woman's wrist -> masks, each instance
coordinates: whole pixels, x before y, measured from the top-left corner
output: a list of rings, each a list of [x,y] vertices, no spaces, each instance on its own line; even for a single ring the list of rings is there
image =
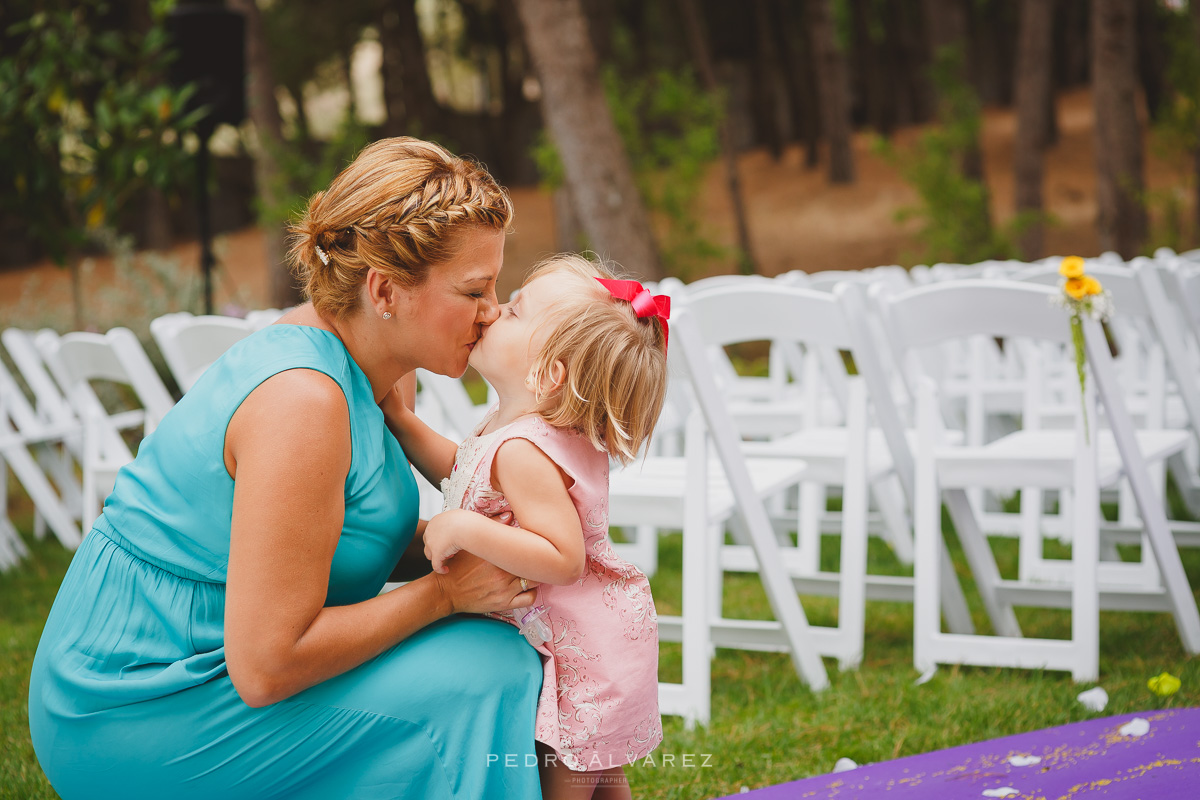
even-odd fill
[[[434,572],[430,572],[415,582],[426,582],[429,587],[427,591],[428,607],[435,616],[435,620],[450,616],[456,612],[453,594],[447,584],[445,576]]]

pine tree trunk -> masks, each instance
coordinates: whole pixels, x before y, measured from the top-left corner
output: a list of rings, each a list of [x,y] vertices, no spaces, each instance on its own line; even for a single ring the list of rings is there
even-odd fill
[[[440,106],[434,96],[426,59],[426,49],[417,18],[414,0],[384,0],[386,6],[381,17],[381,45],[384,49],[384,62],[388,65],[387,76],[392,88],[385,87],[385,93],[395,93],[388,103],[389,118],[394,105],[403,106],[402,124],[393,126],[405,135],[427,137],[439,131],[443,123]]]
[[[1193,237],[1200,239],[1200,146],[1198,146],[1193,155],[1194,163],[1193,167],[1194,173],[1194,205],[1193,210],[1194,224]],[[1189,0],[1189,8],[1192,24],[1193,35],[1195,40],[1194,45],[1200,48],[1200,0]],[[1200,141],[1200,131],[1197,131],[1197,140]]]
[[[1048,124],[1044,117],[1051,106],[1046,97],[1052,94],[1052,26],[1054,9],[1051,0],[1022,0],[1019,12],[1015,83],[1017,127],[1014,146],[1015,196],[1016,211],[1041,213],[1043,209],[1043,164]],[[1026,261],[1041,257],[1044,245],[1044,226],[1040,219],[1028,226],[1021,236],[1020,247]]]
[[[263,204],[269,208],[277,208],[281,201],[279,194],[284,188],[282,174],[275,155],[282,142],[282,123],[275,95],[275,84],[269,60],[262,17],[255,0],[230,0],[230,7],[243,13],[246,18],[246,62],[248,74],[248,110],[258,138],[258,146],[254,161],[256,187]],[[286,262],[285,232],[281,224],[263,225],[265,256],[268,262],[270,302],[275,307],[287,307],[302,301],[302,293]]]
[[[646,210],[635,185],[629,161],[607,104],[579,0],[517,0],[516,4],[525,34],[524,38],[541,85],[541,99],[544,119],[563,163],[566,182],[593,250],[649,280],[663,277]]]
[[[1136,0],[1092,0],[1092,87],[1094,107],[1097,168],[1098,226],[1101,249],[1117,251],[1126,260],[1137,255],[1146,239],[1147,215],[1141,200],[1144,191],[1142,133],[1137,115]]]
[[[947,49],[956,48],[961,55],[962,72],[959,78],[974,89],[975,84],[972,80],[971,54],[968,49],[968,29],[966,8],[962,0],[925,0],[924,5],[928,39],[931,58],[936,61]],[[962,162],[963,175],[984,183],[982,150],[977,137],[963,155]]]
[[[819,91],[823,129],[830,148],[830,182],[835,183],[853,183],[855,176],[852,145],[852,127],[850,114],[849,89],[846,60],[837,43],[832,14],[832,0],[808,0],[808,19]]]
[[[721,114],[719,135],[726,175],[726,179],[736,226],[740,253],[738,258],[740,271],[746,273],[757,273],[757,264],[754,256],[740,184],[737,161],[737,155],[728,112]],[[690,48],[706,90],[712,94],[720,91],[711,58],[701,17],[701,13],[694,0],[679,0],[679,10]]]
[[[753,0],[753,11],[755,42],[752,73],[755,77],[752,83],[752,95],[755,107],[755,114],[760,140],[764,140],[776,162],[782,157],[786,134],[786,124],[782,113],[786,105],[782,80],[782,69],[771,29],[769,0]]]

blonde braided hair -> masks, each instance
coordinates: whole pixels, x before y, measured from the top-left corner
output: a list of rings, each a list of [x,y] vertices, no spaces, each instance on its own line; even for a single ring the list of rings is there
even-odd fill
[[[370,144],[334,179],[327,190],[312,195],[303,218],[290,228],[292,266],[318,313],[342,320],[359,308],[359,294],[368,269],[374,268],[404,288],[415,288],[425,282],[429,269],[455,256],[464,232],[476,227],[507,232],[513,215],[512,201],[481,164],[454,156],[439,145],[409,137],[394,137]],[[318,254],[318,247],[327,255],[328,264]]]

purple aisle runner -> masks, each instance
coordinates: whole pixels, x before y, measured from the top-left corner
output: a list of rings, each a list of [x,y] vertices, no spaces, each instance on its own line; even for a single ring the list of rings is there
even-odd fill
[[[1096,719],[888,761],[837,774],[826,774],[730,797],[757,800],[942,800],[963,800],[1006,796],[1011,800],[1072,800],[1103,797],[1125,800],[1200,800],[1200,708],[1143,712]],[[1121,735],[1120,728],[1138,717],[1149,723],[1148,732],[1141,736]]]

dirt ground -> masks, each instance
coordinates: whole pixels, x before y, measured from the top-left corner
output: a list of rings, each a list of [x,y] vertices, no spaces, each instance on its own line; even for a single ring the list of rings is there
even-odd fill
[[[911,228],[895,221],[896,210],[915,201],[915,194],[890,166],[871,152],[869,135],[861,134],[854,143],[858,181],[851,186],[830,186],[823,169],[806,170],[800,146],[789,148],[778,162],[761,149],[745,153],[739,159],[753,245],[762,272],[771,275],[790,270],[854,269],[903,262],[918,249]],[[1046,232],[1047,249],[1051,253],[1093,255],[1100,252],[1095,227],[1095,169],[1090,96],[1085,90],[1062,94],[1057,101],[1061,140],[1047,154],[1044,197],[1057,223]],[[47,262],[0,273],[0,324],[41,324],[50,317],[69,319],[70,293],[68,273]],[[218,238],[216,247],[219,263],[215,286],[216,306],[262,307],[267,304],[267,275],[261,234],[253,226]],[[506,246],[501,294],[517,286],[527,266],[555,249],[552,199],[537,188],[516,188],[512,192],[516,208],[515,229]],[[1012,216],[1013,189],[1012,148],[1015,119],[1010,110],[986,111],[982,146],[994,218],[1002,222]],[[700,207],[703,235],[716,242],[733,244],[734,230],[721,165],[714,164],[708,175]],[[84,293],[91,305],[111,303],[111,298],[145,296],[146,279],[120,275],[108,259],[95,259],[84,275]],[[1168,162],[1147,148],[1147,184],[1151,193],[1177,192],[1187,204],[1190,191],[1183,181],[1191,172],[1187,165]],[[187,268],[199,269],[198,247],[192,243],[178,245],[169,255]],[[898,132],[896,142],[901,151],[919,135],[919,128]],[[105,320],[122,321],[118,308],[97,315]],[[707,272],[732,271],[732,264],[717,265]]]

